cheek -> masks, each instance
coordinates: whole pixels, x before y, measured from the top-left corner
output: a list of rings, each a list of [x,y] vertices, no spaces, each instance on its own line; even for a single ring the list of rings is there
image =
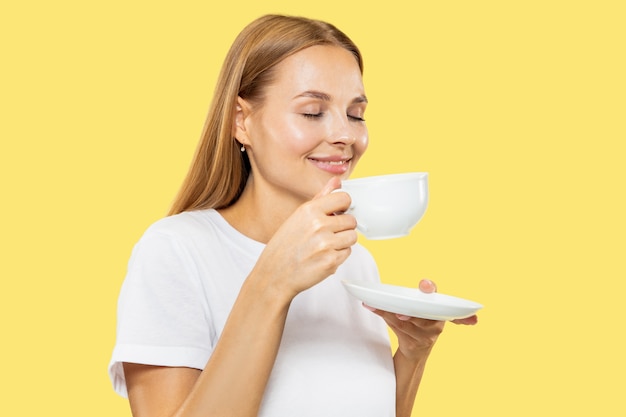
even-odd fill
[[[361,155],[367,150],[369,143],[369,137],[367,131],[366,132],[358,137],[353,146],[355,150],[355,152]]]
[[[310,151],[318,145],[325,132],[323,128],[307,121],[307,124],[297,120],[284,124],[281,130],[281,145],[292,152],[301,153],[305,153]]]
[[[273,153],[280,152],[293,152],[299,150],[307,140],[309,134],[305,131],[293,120],[289,117],[285,117],[281,118],[277,117],[264,117],[259,123],[256,137],[259,138],[259,145],[271,149]]]

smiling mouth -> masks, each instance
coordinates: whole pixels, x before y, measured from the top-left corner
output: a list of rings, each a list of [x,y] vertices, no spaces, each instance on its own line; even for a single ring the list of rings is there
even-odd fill
[[[335,161],[318,159],[313,158],[309,158],[309,160],[313,161],[313,162],[326,164],[333,165],[344,165],[351,161],[351,159],[339,160]]]
[[[325,171],[334,175],[342,175],[346,173],[350,167],[351,158],[347,159],[332,160],[326,159],[321,159],[309,158],[310,162],[319,169]]]

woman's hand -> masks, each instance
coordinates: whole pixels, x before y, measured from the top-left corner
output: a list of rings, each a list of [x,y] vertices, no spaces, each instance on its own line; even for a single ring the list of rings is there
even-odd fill
[[[428,354],[443,330],[445,322],[411,317],[407,316],[374,309],[365,305],[364,306],[383,318],[387,324],[394,332],[398,339],[398,351],[402,353],[407,359],[419,359]],[[431,280],[422,280],[419,284],[419,289],[424,292],[429,293],[436,292],[436,286]],[[456,324],[472,325],[477,323],[477,315],[470,317],[451,321]]]
[[[347,259],[351,252],[351,246],[357,242],[356,219],[351,215],[341,213],[348,209],[351,202],[348,193],[331,193],[340,186],[340,179],[334,176],[325,186],[322,191],[311,200],[300,206],[281,226],[267,244],[250,276],[257,274],[270,278],[270,285],[292,298],[300,292],[306,290],[334,273],[341,264]]]
[[[383,318],[396,335],[398,340],[398,348],[394,356],[394,365],[396,377],[396,416],[401,417],[407,417],[411,415],[416,394],[422,378],[428,356],[444,327],[445,322],[411,317],[374,309],[365,305],[364,306]],[[419,285],[420,290],[427,293],[436,292],[436,286],[431,280],[422,280]],[[477,316],[470,317],[453,321],[454,323],[471,325],[477,323]]]

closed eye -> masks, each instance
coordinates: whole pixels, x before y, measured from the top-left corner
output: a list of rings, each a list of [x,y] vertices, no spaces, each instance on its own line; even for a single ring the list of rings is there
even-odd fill
[[[321,113],[303,113],[302,115],[306,118],[314,119],[319,118],[320,118],[323,116],[323,112],[319,112]]]
[[[363,122],[366,120],[362,117],[355,116],[349,115],[348,114],[348,118],[352,120],[353,121]]]

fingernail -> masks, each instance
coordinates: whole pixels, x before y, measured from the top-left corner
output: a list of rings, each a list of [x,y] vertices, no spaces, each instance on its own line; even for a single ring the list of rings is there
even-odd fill
[[[397,318],[402,321],[406,321],[410,320],[411,317],[410,316],[402,315],[397,315]]]

